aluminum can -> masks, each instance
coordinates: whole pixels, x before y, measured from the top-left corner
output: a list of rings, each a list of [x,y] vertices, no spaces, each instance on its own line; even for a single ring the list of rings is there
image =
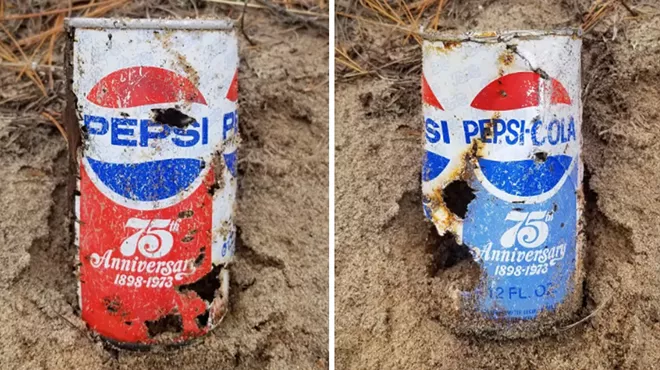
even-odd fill
[[[422,84],[425,148],[422,176],[423,206],[425,216],[432,221],[439,234],[453,236],[455,244],[467,249],[480,270],[477,285],[452,293],[459,316],[456,326],[459,331],[510,337],[533,336],[570,318],[581,304],[583,272],[582,255],[583,166],[580,154],[582,113],[581,94],[581,30],[523,31],[472,33],[459,36],[426,35],[423,47],[423,71]]]
[[[181,344],[205,334],[220,323],[228,310],[229,268],[235,249],[235,229],[234,222],[237,175],[238,122],[237,107],[238,46],[231,22],[219,20],[72,19],[67,19],[68,40],[66,66],[69,84],[66,116],[72,166],[75,176],[74,205],[75,209],[74,238],[79,260],[79,300],[82,318],[91,330],[105,340],[120,347],[133,348]]]

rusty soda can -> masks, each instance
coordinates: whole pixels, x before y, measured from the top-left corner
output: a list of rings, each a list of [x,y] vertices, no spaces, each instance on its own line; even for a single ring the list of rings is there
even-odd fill
[[[82,317],[92,331],[112,344],[127,348],[143,348],[155,345],[177,345],[205,334],[219,324],[228,310],[229,266],[234,254],[235,227],[234,223],[238,140],[237,91],[238,64],[237,41],[230,22],[222,20],[168,20],[71,18],[67,20],[68,42],[66,69],[70,81],[66,114],[72,164],[76,178],[74,234],[79,253],[79,297]]]
[[[457,331],[503,337],[535,336],[571,318],[581,303],[583,272],[581,218],[583,207],[582,182],[583,167],[580,155],[582,110],[581,97],[581,32],[576,30],[473,33],[460,36],[427,35],[423,47],[423,66],[422,89],[425,126],[425,152],[422,175],[424,213],[433,223],[439,233],[469,252],[479,272],[471,287],[453,292],[455,314],[454,327]]]

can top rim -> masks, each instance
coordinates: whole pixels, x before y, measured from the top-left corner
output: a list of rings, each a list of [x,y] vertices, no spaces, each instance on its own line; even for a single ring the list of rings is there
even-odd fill
[[[76,17],[65,19],[65,26],[73,28],[131,29],[164,29],[197,30],[229,30],[233,29],[233,21],[226,19],[182,19],[178,20],[172,19],[141,19],[119,18],[93,18]]]
[[[439,32],[423,32],[422,37],[428,41],[443,41],[466,42],[488,43],[505,42],[512,39],[535,39],[544,36],[567,36],[581,38],[583,33],[581,28],[562,28],[564,29],[544,30],[520,30],[498,31],[475,31],[459,34],[455,34]]]

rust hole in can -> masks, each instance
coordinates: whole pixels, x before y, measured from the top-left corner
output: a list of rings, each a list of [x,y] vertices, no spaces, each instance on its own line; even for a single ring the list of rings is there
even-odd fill
[[[153,121],[159,123],[173,127],[181,128],[185,128],[189,125],[196,121],[196,119],[187,115],[176,108],[166,108],[168,109],[154,108],[156,109],[151,109],[152,113],[152,117]]]
[[[194,240],[195,233],[196,235],[198,231],[197,229],[192,229],[194,230],[190,230],[182,239],[182,242],[189,242],[193,240]],[[206,248],[202,248],[201,251],[202,251]]]
[[[212,196],[214,196],[215,192],[220,189],[220,186],[217,181],[215,181],[209,186],[208,187],[208,194]]]
[[[190,218],[194,215],[194,211],[192,210],[187,210],[179,212],[178,217],[180,219],[186,218]]]
[[[204,311],[205,312],[197,316],[195,320],[199,328],[204,328],[207,326],[209,318],[210,312],[208,309]]]
[[[213,267],[213,269],[202,278],[190,284],[178,286],[178,290],[182,292],[191,291],[196,293],[200,298],[209,303],[213,301],[216,293],[221,286],[220,273],[223,268],[223,265],[218,265]]]
[[[170,314],[162,317],[156,320],[150,321],[145,321],[145,325],[148,331],[148,335],[152,338],[162,334],[169,333],[176,333],[178,334],[183,332],[183,322],[182,317],[178,314]]]
[[[207,247],[203,247],[200,249],[200,253],[196,259],[195,258],[194,265],[197,267],[201,266],[202,263],[206,255],[205,251]]]
[[[534,161],[538,163],[541,163],[546,161],[548,156],[546,152],[538,152],[534,153]]]
[[[465,180],[454,180],[445,187],[442,192],[442,197],[447,209],[462,219],[466,217],[469,203],[476,197],[473,190]]]
[[[121,306],[121,302],[118,297],[104,297],[103,299],[103,303],[109,313],[116,313],[120,310]]]
[[[457,243],[454,233],[446,232],[443,236],[439,236],[434,230],[430,230],[427,242],[427,252],[431,257],[427,270],[429,277],[438,277],[442,274],[450,274],[449,279],[458,283],[456,287],[463,291],[467,291],[474,290],[478,285],[482,271],[478,263],[474,260],[469,248],[467,245]]]

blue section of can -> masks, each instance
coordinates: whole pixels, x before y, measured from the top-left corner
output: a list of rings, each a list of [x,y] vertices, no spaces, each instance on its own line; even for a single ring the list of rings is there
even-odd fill
[[[223,154],[223,157],[225,161],[227,167],[232,176],[235,177],[237,176],[237,153],[238,152],[234,151],[227,154]]]
[[[572,157],[565,155],[557,155],[555,156],[548,156],[544,161],[537,161],[532,159],[528,159],[516,161],[503,162],[481,158],[479,161],[479,165],[484,175],[495,187],[506,192],[506,193],[518,196],[536,196],[547,192],[554,188],[564,176],[572,161]]]
[[[139,163],[107,163],[87,157],[90,166],[103,184],[116,193],[126,198],[141,201],[156,201],[172,197],[188,188],[199,176],[203,168],[203,162],[198,159],[169,159]]]
[[[449,158],[444,157],[426,150],[423,162],[422,177],[422,181],[428,181],[436,177],[443,171],[450,161]]]
[[[505,201],[491,194],[477,180],[472,184],[476,197],[469,205],[468,212],[463,225],[463,243],[469,247],[476,261],[481,264],[486,282],[473,292],[464,292],[465,298],[476,298],[480,311],[492,318],[508,318],[533,319],[543,310],[552,310],[565,299],[574,287],[570,280],[575,270],[576,260],[577,198],[575,193],[578,180],[578,167],[576,162],[566,180],[558,191],[547,200],[536,203],[517,203]],[[559,183],[553,176],[536,178],[541,188],[546,187],[547,183]],[[561,164],[571,163],[570,157]]]

